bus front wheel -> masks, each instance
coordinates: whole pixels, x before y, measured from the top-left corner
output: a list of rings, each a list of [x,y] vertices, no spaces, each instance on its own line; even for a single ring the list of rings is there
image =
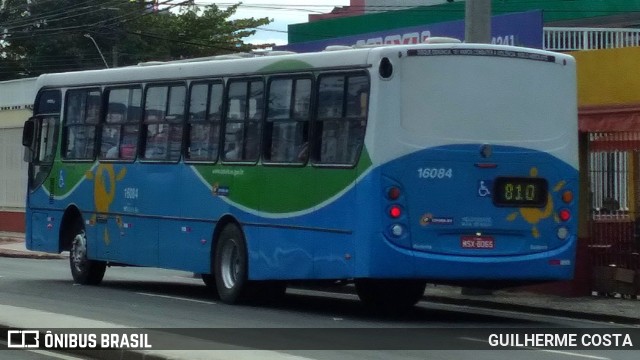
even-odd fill
[[[407,309],[416,304],[423,296],[426,286],[426,281],[421,280],[387,279],[355,279],[356,291],[361,301],[368,306],[379,310],[388,311],[394,311]]]
[[[72,242],[72,246],[70,252],[70,266],[73,279],[76,283],[84,285],[98,285],[103,279],[106,268],[106,263],[103,261],[90,260],[87,255],[87,242],[85,230],[79,227],[78,230],[73,232],[75,235]]]
[[[248,280],[248,259],[246,243],[242,232],[238,226],[234,224],[228,224],[223,229],[218,237],[215,249],[215,267],[214,271],[215,281],[219,296],[222,302],[229,304],[233,304],[245,300],[247,297],[250,284]]]

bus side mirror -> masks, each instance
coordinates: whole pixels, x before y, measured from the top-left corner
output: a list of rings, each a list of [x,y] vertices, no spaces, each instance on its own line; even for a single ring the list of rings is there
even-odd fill
[[[23,146],[27,147],[27,148],[31,149],[33,146],[35,135],[35,118],[32,117],[27,120],[24,125],[23,130],[22,142]]]

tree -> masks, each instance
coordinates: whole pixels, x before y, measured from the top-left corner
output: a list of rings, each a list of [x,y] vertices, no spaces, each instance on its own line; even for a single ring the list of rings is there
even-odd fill
[[[192,1],[174,2],[160,1],[154,10],[152,2],[120,0],[93,1],[81,0],[6,0],[4,8],[0,9],[0,30],[4,29],[4,35],[0,33],[0,79],[34,76],[44,73],[70,71],[105,67],[101,52],[109,66],[124,66],[152,60],[162,61],[249,51],[266,45],[257,46],[245,43],[242,39],[254,34],[255,28],[271,23],[269,18],[228,20],[234,15],[241,3],[222,9],[213,4],[203,7],[195,6]]]

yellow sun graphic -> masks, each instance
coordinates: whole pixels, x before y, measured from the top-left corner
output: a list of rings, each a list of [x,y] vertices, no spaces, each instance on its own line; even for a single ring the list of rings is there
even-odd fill
[[[101,164],[96,168],[95,175],[90,171],[86,171],[85,175],[88,180],[94,180],[94,197],[95,209],[98,214],[107,214],[110,206],[114,201],[116,190],[116,182],[122,180],[126,174],[126,168],[122,168],[116,176],[113,164]],[[107,229],[105,226],[103,237],[105,244],[109,245],[110,241],[109,234]],[[119,219],[116,219],[118,226],[121,227],[122,223]],[[92,223],[95,223],[96,219],[96,214],[91,219]],[[109,185],[109,189],[107,189],[107,182],[104,180],[108,180]]]
[[[554,215],[554,219],[558,224],[560,221],[558,215],[553,213],[553,198],[549,192],[546,206],[542,209],[534,208],[519,208],[517,212],[512,213],[507,216],[507,221],[512,221],[516,220],[519,214],[520,214],[523,219],[532,225],[532,233],[533,237],[538,238],[540,237],[540,233],[537,227],[537,224],[544,219],[549,218],[552,214]],[[553,187],[553,192],[556,193],[563,189],[566,183],[563,179]],[[538,169],[534,166],[530,171],[530,177],[538,177]]]

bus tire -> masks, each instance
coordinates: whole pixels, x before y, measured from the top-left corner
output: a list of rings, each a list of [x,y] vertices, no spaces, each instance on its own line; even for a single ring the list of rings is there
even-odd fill
[[[87,255],[87,243],[86,234],[84,228],[80,226],[73,232],[74,236],[69,256],[71,272],[74,282],[83,285],[98,285],[103,279],[106,269],[106,262],[102,261],[90,260]]]
[[[387,312],[392,312],[405,310],[413,306],[422,299],[426,286],[426,281],[420,280],[377,279],[355,279],[356,291],[361,301],[368,307]]]
[[[236,224],[231,223],[225,226],[220,233],[215,246],[214,277],[219,296],[221,301],[228,304],[233,304],[247,300],[250,290],[251,285],[248,279],[248,257],[246,244],[243,233]]]

